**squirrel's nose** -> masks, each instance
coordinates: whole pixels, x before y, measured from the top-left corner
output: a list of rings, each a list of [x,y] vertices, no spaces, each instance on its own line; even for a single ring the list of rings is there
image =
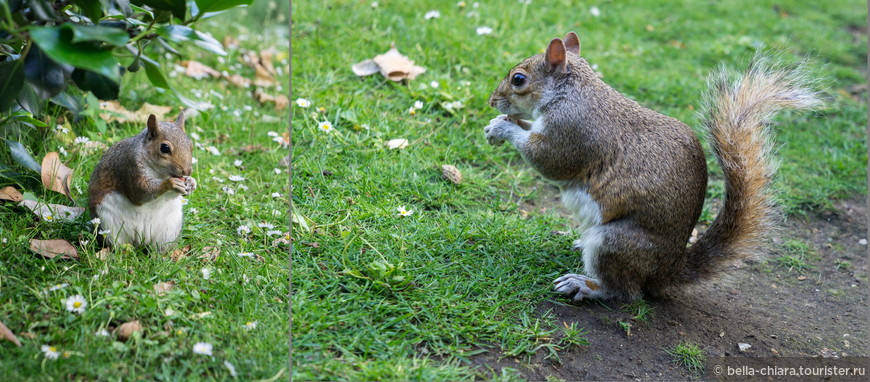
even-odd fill
[[[190,176],[192,173],[192,167],[186,167],[188,168],[184,169],[183,174],[185,176]]]

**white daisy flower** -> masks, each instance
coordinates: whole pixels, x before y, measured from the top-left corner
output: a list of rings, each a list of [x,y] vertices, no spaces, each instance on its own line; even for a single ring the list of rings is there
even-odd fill
[[[201,138],[199,134],[195,132],[192,132],[188,135],[194,140],[200,140]]]
[[[191,159],[191,163],[194,164],[198,163],[198,159],[196,157],[192,157]]]
[[[220,151],[214,146],[210,146],[205,149],[211,153],[211,154],[216,155],[216,156],[221,155]]]
[[[253,257],[254,255],[255,254],[248,252],[244,252],[246,253],[239,253],[238,256],[243,257]]]
[[[63,300],[67,311],[82,314],[86,309],[88,304],[84,297],[80,295],[75,295]]]
[[[170,308],[166,308],[164,312],[165,316],[167,316],[167,317],[175,315],[177,313],[174,309]]]
[[[282,170],[278,168],[274,168],[273,171],[278,175],[280,175],[282,172]]]
[[[237,228],[237,233],[240,235],[245,235],[251,233],[251,230],[249,226],[246,225],[242,225]]]
[[[378,8],[379,4],[377,1],[375,1],[371,3],[371,7],[374,8]]]
[[[100,235],[105,235],[110,233],[112,231],[108,229],[104,229],[106,230],[99,230],[98,233]]]
[[[101,329],[96,332],[95,333],[96,336],[102,337],[106,337],[110,335],[110,333],[104,328],[102,329]]]
[[[430,84],[431,87],[433,88],[437,88],[441,85],[436,81],[432,81]]]
[[[416,109],[421,109],[425,106],[424,105],[423,101],[419,100],[416,100],[413,106]]]
[[[324,132],[328,133],[333,131],[335,129],[334,128],[331,122],[327,121],[323,121],[318,124],[318,129],[319,129]]]
[[[298,106],[304,108],[308,108],[310,105],[310,101],[303,98],[297,98],[297,100],[295,101]]]
[[[476,28],[476,31],[477,35],[487,35],[492,33],[492,28],[485,26],[480,27]]]
[[[51,292],[68,287],[70,285],[67,283],[62,283],[53,286],[48,289],[47,292]]]
[[[424,19],[428,20],[438,18],[440,18],[441,15],[439,11],[435,10],[433,10],[428,12],[424,15]]]
[[[211,275],[211,271],[210,269],[206,267],[201,269],[201,273],[203,277],[204,280],[208,280],[209,279]]]
[[[249,189],[248,186],[247,186],[243,184],[240,184],[236,187],[240,190],[248,191],[247,190]]]
[[[203,342],[197,342],[193,347],[193,352],[196,354],[211,356],[212,356],[213,352],[213,345],[209,343]]]
[[[183,206],[188,204],[189,203],[189,199],[181,197],[183,198],[181,198],[182,204]]]
[[[599,17],[601,13],[600,12],[599,8],[593,6],[593,7],[590,8],[590,13],[595,17]]]
[[[281,235],[283,232],[279,230],[270,230],[265,233],[269,236]]]
[[[258,322],[256,321],[249,321],[245,323],[244,327],[248,330],[252,330],[257,328],[258,324]]]
[[[239,182],[243,181],[247,178],[242,177],[244,176],[236,175],[232,175],[228,176],[228,178],[230,181]]]
[[[222,187],[222,191],[229,195],[233,195],[235,194],[235,190],[232,188],[228,186],[224,186],[226,187]]]
[[[54,360],[58,358],[60,354],[58,350],[55,346],[45,345],[41,345],[41,350],[44,354],[44,356],[48,359]]]
[[[267,223],[260,223],[256,224],[261,228],[272,229],[274,228],[274,225]]]
[[[196,214],[198,213],[198,209],[196,208],[192,208],[188,209],[189,213],[192,214]]]
[[[87,137],[77,137],[76,139],[75,137],[74,143],[79,144],[85,144],[89,142],[91,140]]]
[[[233,163],[234,166],[237,167],[241,167],[243,163],[243,161],[241,160],[235,160]]]
[[[277,192],[273,192],[271,195],[272,198],[281,198],[283,195],[282,194]]]
[[[100,217],[99,219],[98,217],[91,220],[90,223],[95,226],[99,226],[101,223]]]
[[[268,133],[267,131],[267,135],[271,137],[278,137],[279,135],[278,133],[273,131],[269,131]]]
[[[400,216],[405,217],[412,215],[414,211],[412,210],[408,210],[404,207],[406,206],[401,206],[397,208],[399,217]]]
[[[58,130],[62,133],[67,134],[65,133],[69,133],[69,129],[64,127],[61,125],[56,125],[56,130]]]
[[[60,146],[58,149],[58,150],[63,156],[67,156],[68,154],[66,150],[63,146]]]
[[[44,213],[42,216],[43,220],[49,222],[53,221],[55,220],[53,215],[50,213]]]
[[[250,278],[245,274],[244,273],[242,278],[243,280],[243,284],[247,284],[250,280]]]

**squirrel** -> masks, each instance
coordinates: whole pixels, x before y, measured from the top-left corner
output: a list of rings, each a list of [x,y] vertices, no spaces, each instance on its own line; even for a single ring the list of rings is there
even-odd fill
[[[502,113],[484,128],[488,143],[496,146],[509,141],[527,162],[543,176],[559,183],[563,203],[576,219],[580,236],[573,249],[582,251],[584,275],[567,274],[554,280],[555,291],[579,300],[590,299],[662,297],[672,290],[709,280],[739,260],[753,258],[765,249],[766,237],[775,230],[778,216],[769,188],[776,167],[771,157],[771,140],[768,124],[776,113],[784,108],[813,109],[822,104],[802,66],[782,67],[762,53],[755,55],[746,73],[738,74],[723,67],[708,78],[708,89],[700,112],[709,141],[724,173],[726,194],[723,206],[707,231],[689,248],[687,242],[702,210],[707,184],[707,166],[702,146],[691,128],[679,121],[647,108],[621,94],[601,80],[580,53],[580,39],[572,31],[563,39],[552,39],[544,53],[528,58],[510,70],[489,98],[489,105]]]
[[[184,130],[185,115],[182,110],[175,122],[158,122],[156,116],[151,113],[146,124],[147,128],[137,135],[125,139],[111,146],[100,159],[90,179],[88,187],[88,203],[91,216],[99,218],[99,226],[104,242],[111,246],[127,243],[137,247],[150,247],[162,253],[167,251],[179,237],[183,225],[182,197],[196,190],[196,180],[190,176],[192,172],[192,142]]]

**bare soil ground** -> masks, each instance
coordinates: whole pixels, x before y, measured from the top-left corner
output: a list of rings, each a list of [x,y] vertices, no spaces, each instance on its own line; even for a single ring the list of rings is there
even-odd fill
[[[814,253],[805,260],[812,267],[803,271],[791,270],[773,261],[779,254],[771,254],[770,261],[750,264],[736,270],[729,281],[686,292],[665,300],[647,301],[653,310],[646,322],[632,321],[630,315],[622,311],[623,302],[569,304],[568,300],[554,295],[551,300],[541,302],[537,309],[540,315],[550,311],[559,324],[575,322],[588,331],[589,346],[559,352],[560,361],[545,358],[543,350],[531,357],[513,358],[491,352],[478,355],[472,361],[484,370],[493,369],[497,377],[505,367],[516,369],[528,380],[687,380],[705,377],[675,363],[667,352],[684,340],[699,345],[708,358],[736,356],[759,357],[868,356],[867,319],[868,247],[863,239],[867,239],[867,209],[865,200],[857,200],[835,202],[836,210],[802,218],[790,218],[777,243],[787,240],[798,240],[810,246]],[[617,324],[621,320],[633,325],[630,336]],[[738,351],[738,343],[748,343],[752,347],[746,352]],[[558,203],[558,194],[547,195],[548,202]]]

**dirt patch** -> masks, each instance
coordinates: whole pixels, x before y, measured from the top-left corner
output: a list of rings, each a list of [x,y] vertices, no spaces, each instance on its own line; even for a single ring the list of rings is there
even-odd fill
[[[863,200],[835,202],[835,210],[800,219],[794,218],[787,222],[783,234],[776,242],[804,243],[811,248],[805,262],[811,267],[802,271],[790,270],[774,261],[750,264],[734,271],[730,281],[706,286],[665,300],[647,301],[653,310],[646,322],[632,321],[631,315],[620,310],[626,304],[618,302],[569,304],[567,299],[556,296],[537,305],[538,315],[550,313],[558,324],[575,322],[588,331],[589,346],[565,350],[559,353],[560,360],[546,359],[543,350],[531,357],[511,358],[492,352],[478,355],[471,361],[482,370],[495,370],[493,376],[501,375],[501,368],[509,367],[518,370],[527,380],[676,380],[695,379],[701,377],[674,363],[667,352],[684,340],[699,345],[708,358],[732,356],[767,357],[808,357],[837,354],[841,356],[868,356],[867,321],[867,244],[867,209]],[[617,321],[625,321],[633,324],[630,337]],[[746,352],[738,351],[738,343],[748,343],[752,347]],[[556,202],[558,194],[544,193],[548,200]]]

